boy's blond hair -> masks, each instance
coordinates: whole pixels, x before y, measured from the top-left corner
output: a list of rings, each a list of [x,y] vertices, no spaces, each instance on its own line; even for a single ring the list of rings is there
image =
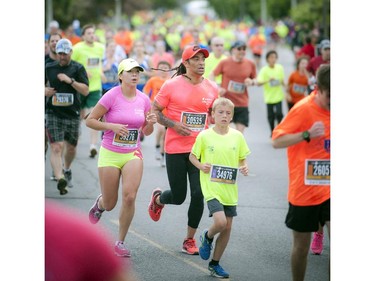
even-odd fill
[[[232,101],[228,99],[223,97],[220,97],[216,99],[213,104],[212,111],[215,111],[218,105],[227,106],[229,106],[231,109],[233,115],[234,110],[234,106],[235,107]]]

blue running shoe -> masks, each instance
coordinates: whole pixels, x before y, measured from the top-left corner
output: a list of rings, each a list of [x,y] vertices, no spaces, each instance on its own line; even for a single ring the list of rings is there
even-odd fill
[[[200,238],[201,244],[199,248],[199,253],[200,257],[204,260],[208,260],[209,259],[212,248],[212,242],[208,241],[206,238],[206,234],[208,231],[209,230],[204,230],[201,235]]]
[[[210,272],[211,276],[213,276],[219,278],[229,278],[229,274],[218,264],[219,265],[209,265],[208,268]]]

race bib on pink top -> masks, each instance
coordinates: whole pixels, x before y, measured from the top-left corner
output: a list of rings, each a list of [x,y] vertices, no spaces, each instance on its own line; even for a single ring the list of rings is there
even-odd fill
[[[149,98],[138,89],[136,96],[132,99],[126,98],[122,93],[121,86],[116,86],[110,90],[98,101],[103,106],[108,110],[104,117],[105,122],[110,123],[114,123],[128,125],[129,135],[126,137],[121,137],[110,130],[106,130],[103,135],[102,146],[107,149],[115,152],[126,153],[132,152],[136,150],[140,147],[140,136],[141,129],[145,121],[145,117],[151,108],[151,104]]]

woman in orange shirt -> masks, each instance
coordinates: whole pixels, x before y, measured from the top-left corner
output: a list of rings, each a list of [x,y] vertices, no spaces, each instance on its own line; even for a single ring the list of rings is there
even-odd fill
[[[307,94],[307,89],[309,84],[308,81],[308,73],[306,69],[308,64],[308,57],[300,57],[297,61],[296,66],[296,70],[290,74],[288,81],[286,98],[289,111],[293,106],[293,105],[304,98]]]

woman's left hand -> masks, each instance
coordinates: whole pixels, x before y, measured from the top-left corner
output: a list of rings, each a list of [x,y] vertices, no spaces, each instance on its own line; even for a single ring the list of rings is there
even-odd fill
[[[157,117],[155,113],[149,113],[151,112],[147,113],[146,118],[146,120],[147,122],[152,124],[152,125],[156,123],[157,121]]]

